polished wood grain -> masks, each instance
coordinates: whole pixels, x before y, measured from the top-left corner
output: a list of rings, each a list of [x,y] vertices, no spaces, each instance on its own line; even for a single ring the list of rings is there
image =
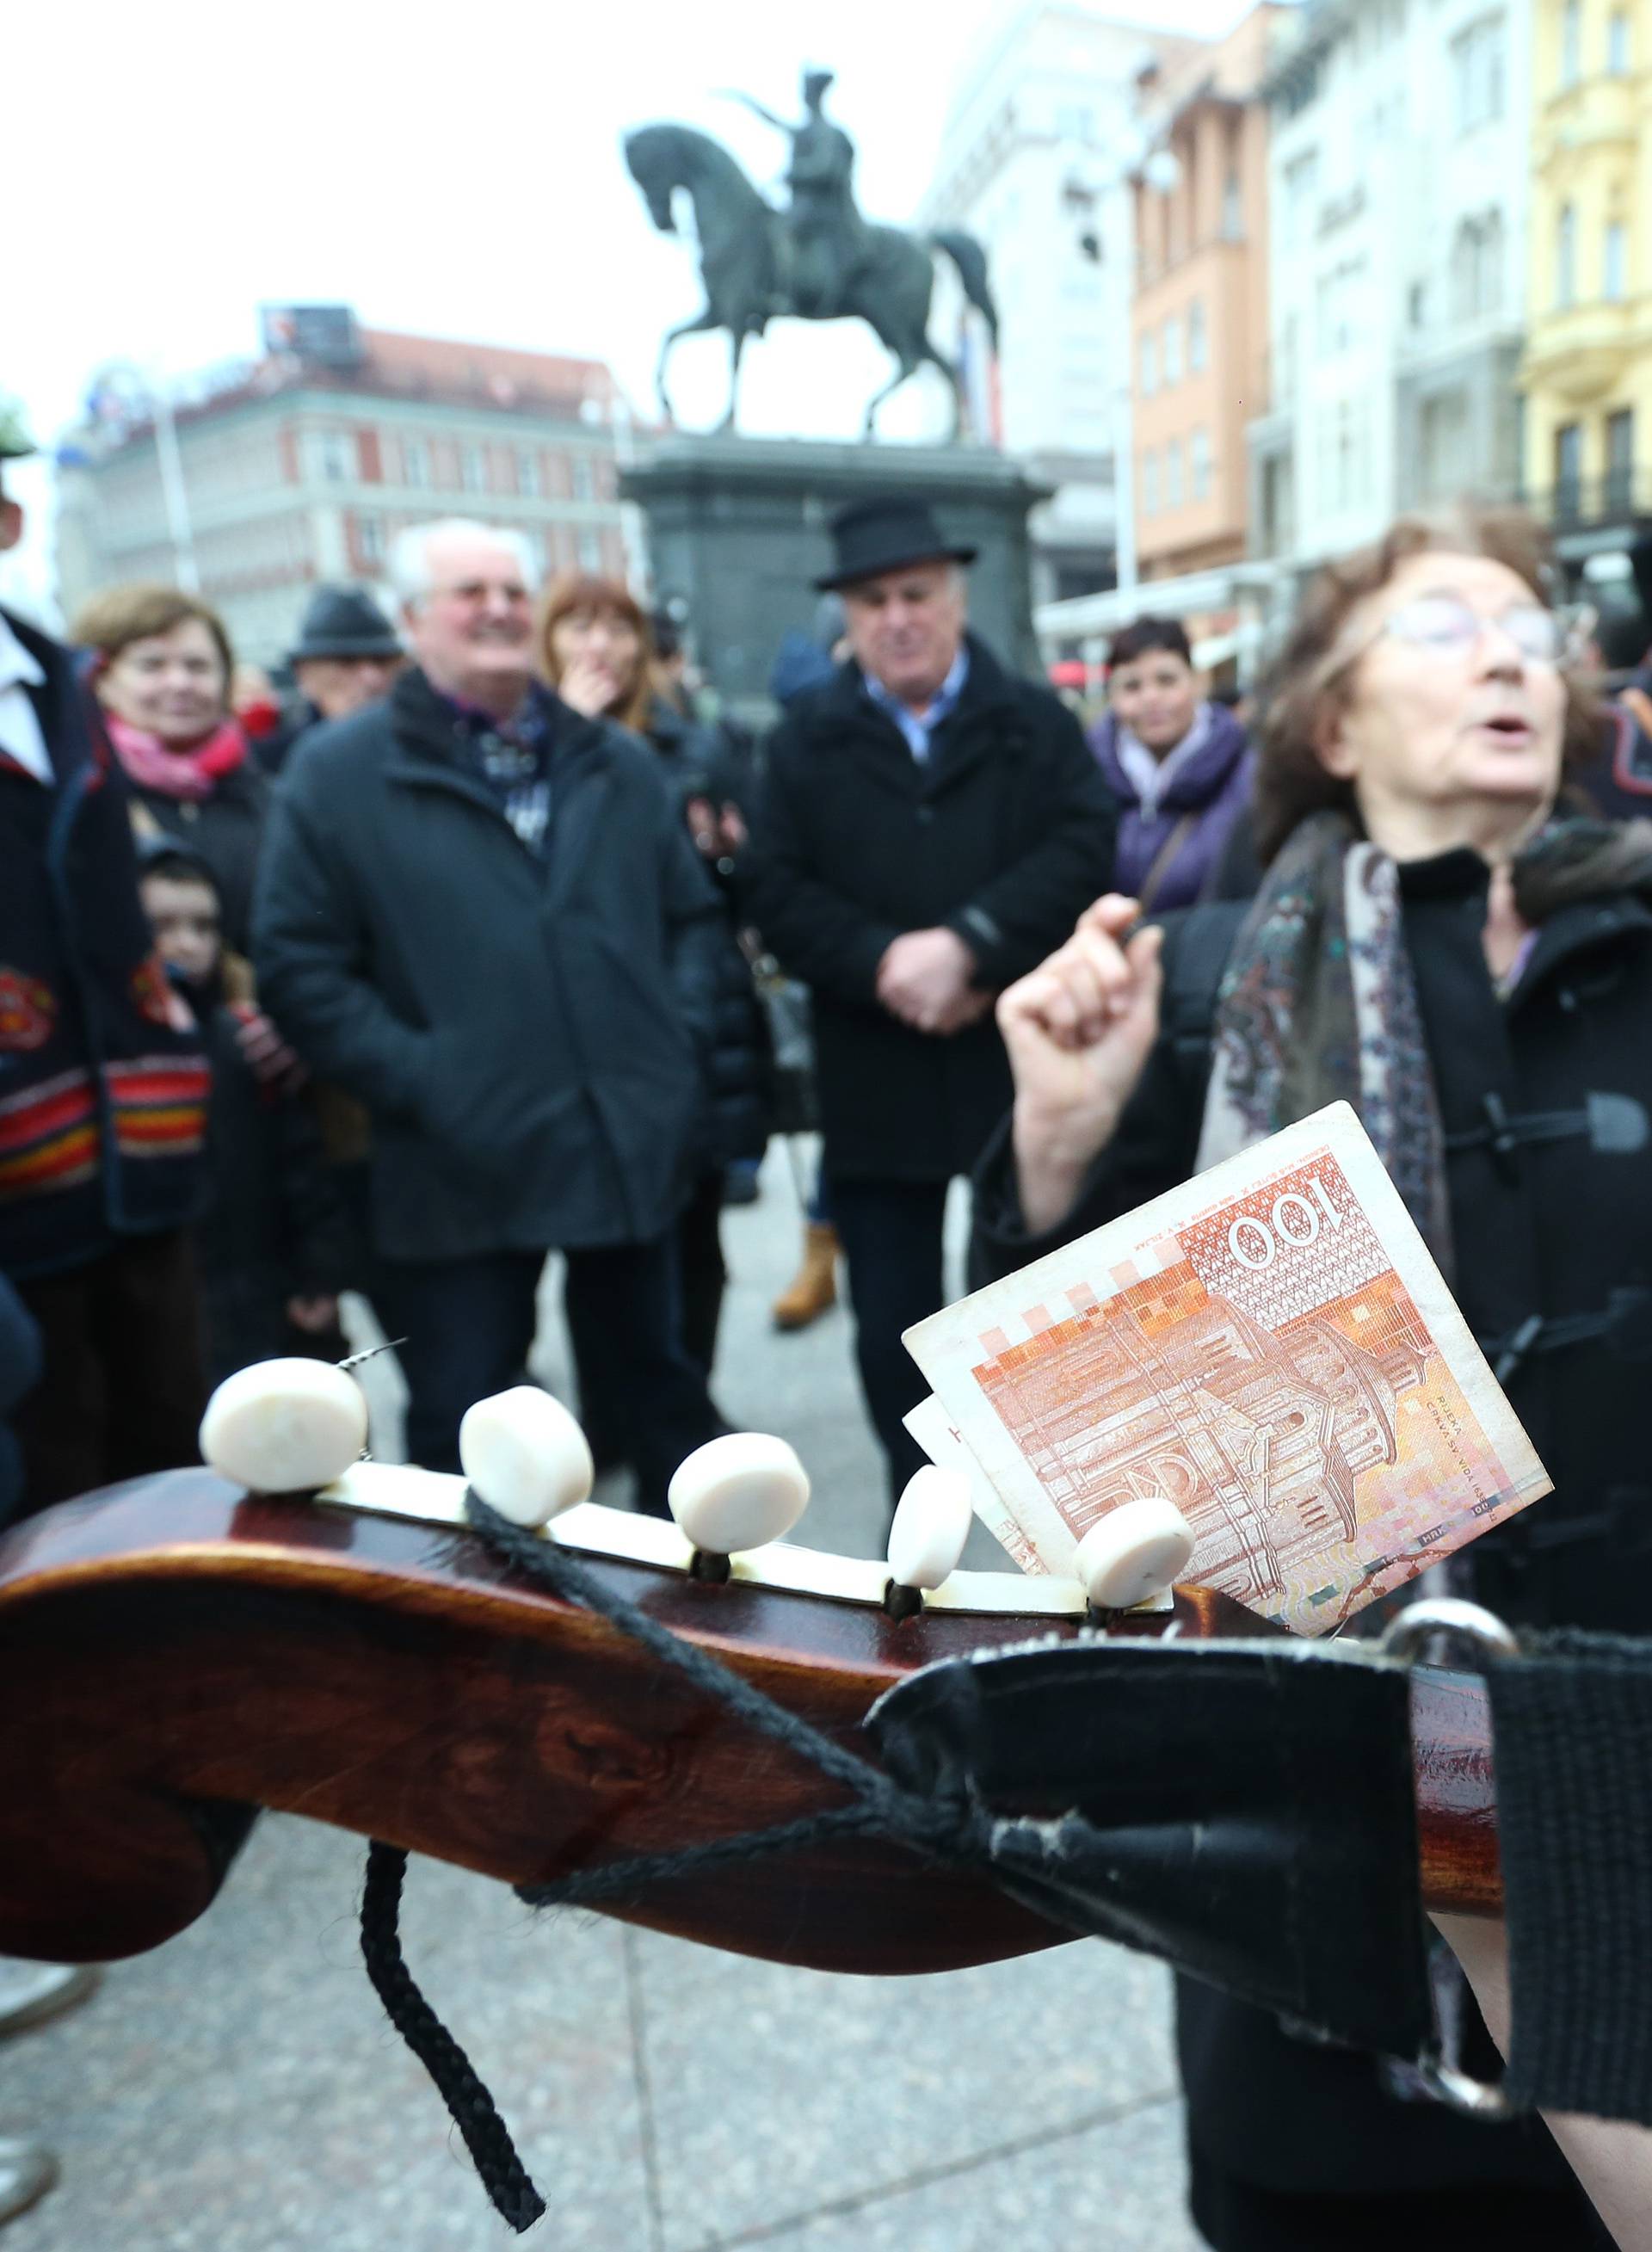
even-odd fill
[[[243,1494],[199,1469],[143,1481],[42,1514],[0,1539],[0,1952],[72,1960],[115,1957],[160,1944],[210,1905],[255,1807],[297,1812],[520,1884],[628,1854],[662,1852],[815,1812],[838,1801],[821,1776],[731,1720],[600,1620],[519,1583],[467,1532]],[[786,1962],[869,1972],[933,1971],[1031,1950],[1069,1936],[988,1886],[920,1864],[899,1849],[847,1840],[830,1850],[674,1886],[623,1912],[655,1928]],[[875,1697],[920,1665],[1079,1628],[1079,1622],[933,1611],[897,1623],[874,1607],[735,1581],[711,1586],[657,1566],[605,1560],[594,1568],[656,1618],[712,1651],[781,1703],[870,1758],[860,1721]],[[1433,1903],[1490,1910],[1499,1899],[1484,1695],[1468,1679],[1418,1673],[1413,1683],[1426,1891]],[[1177,1592],[1177,1632],[1189,1637],[1259,1630],[1257,1621],[1197,1588]],[[1159,1619],[1130,1622],[1131,1631],[1163,1633]]]

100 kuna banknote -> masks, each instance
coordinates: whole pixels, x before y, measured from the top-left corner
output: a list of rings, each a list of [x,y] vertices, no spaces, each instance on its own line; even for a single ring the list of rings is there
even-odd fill
[[[1351,1107],[1338,1102],[914,1326],[905,1339],[941,1405],[917,1410],[912,1426],[928,1452],[973,1470],[978,1515],[1026,1568],[1067,1572],[1077,1542],[1104,1512],[1143,1494],[1166,1494],[1185,1515],[1198,1544],[1184,1579],[1215,1588],[1292,1631],[1319,1635],[1552,1490],[1547,1477]]]

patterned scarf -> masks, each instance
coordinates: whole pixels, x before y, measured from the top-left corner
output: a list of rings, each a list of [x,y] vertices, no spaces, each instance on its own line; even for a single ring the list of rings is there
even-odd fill
[[[1237,940],[1218,990],[1211,1070],[1197,1164],[1201,1171],[1337,1099],[1351,1102],[1434,1256],[1449,1275],[1451,1244],[1439,1105],[1404,930],[1398,865],[1337,812],[1322,812],[1302,822],[1276,858]],[[1514,863],[1515,904],[1534,927],[1563,905],[1632,889],[1652,890],[1652,824],[1562,817],[1551,823]]]
[[[237,722],[230,719],[220,723],[204,740],[185,750],[173,750],[149,731],[136,727],[114,713],[105,713],[108,732],[123,770],[136,786],[181,801],[203,801],[212,795],[219,781],[244,764],[249,753],[247,739]]]

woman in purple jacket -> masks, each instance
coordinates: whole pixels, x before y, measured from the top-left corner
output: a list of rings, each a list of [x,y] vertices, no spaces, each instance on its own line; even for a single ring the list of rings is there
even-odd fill
[[[1245,731],[1225,708],[1200,699],[1186,633],[1177,620],[1144,615],[1125,629],[1114,642],[1108,669],[1109,707],[1088,739],[1121,808],[1115,888],[1161,911],[1191,904],[1207,893],[1237,818],[1249,800],[1253,758]]]

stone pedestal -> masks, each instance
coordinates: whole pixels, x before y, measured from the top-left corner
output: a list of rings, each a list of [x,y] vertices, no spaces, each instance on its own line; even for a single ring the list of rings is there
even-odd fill
[[[622,476],[621,489],[645,516],[656,605],[681,599],[686,608],[696,662],[735,717],[759,725],[773,715],[767,681],[781,639],[788,629],[812,630],[818,601],[812,581],[832,562],[828,522],[836,509],[852,500],[895,494],[920,496],[932,506],[945,539],[980,551],[970,574],[970,622],[1010,668],[1036,674],[1039,666],[1031,616],[1028,511],[1051,490],[1002,455],[968,448],[827,444],[790,441],[673,435],[653,442]]]

